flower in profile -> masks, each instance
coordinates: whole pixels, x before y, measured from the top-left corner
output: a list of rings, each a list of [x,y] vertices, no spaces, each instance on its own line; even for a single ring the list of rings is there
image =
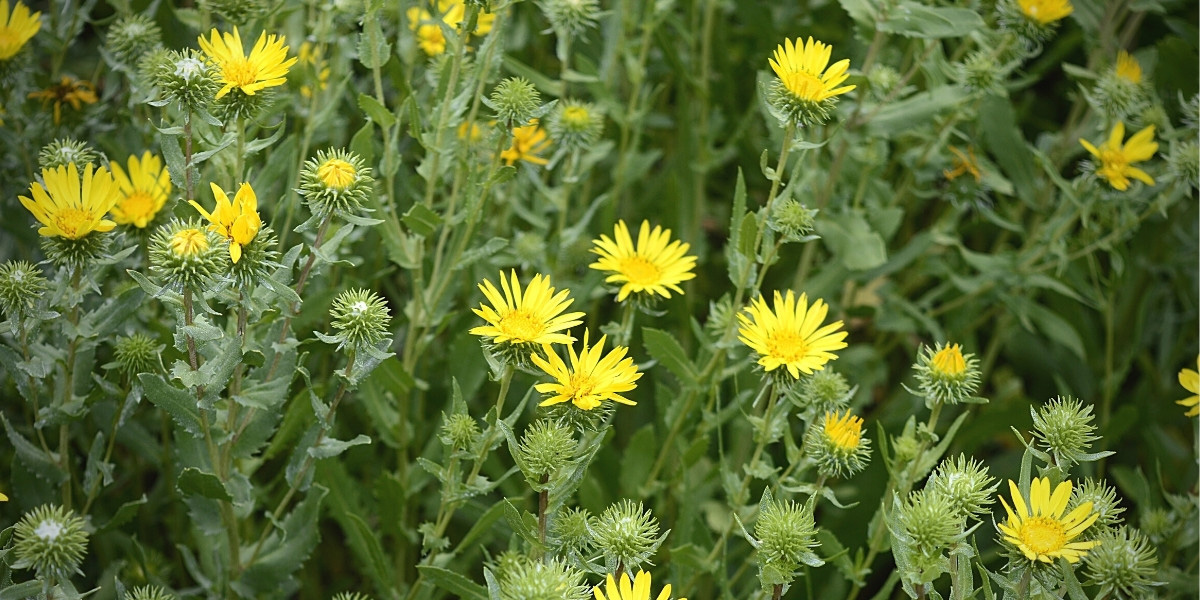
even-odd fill
[[[46,89],[29,93],[28,98],[42,100],[43,106],[53,102],[54,122],[57,126],[61,121],[61,110],[64,103],[70,105],[73,110],[80,111],[84,104],[95,104],[98,100],[94,86],[86,80],[78,80],[70,76],[63,75],[58,84],[52,85]]]
[[[1193,395],[1181,400],[1175,403],[1190,409],[1185,412],[1185,416],[1190,417],[1200,415],[1200,371],[1185,368],[1180,370],[1177,377],[1180,385]],[[1197,367],[1200,368],[1200,356],[1197,357]]]
[[[1130,54],[1124,50],[1120,50],[1118,54],[1115,70],[1117,76],[1133,84],[1141,84],[1143,79],[1143,72],[1141,67],[1137,60]]]
[[[870,459],[870,440],[863,438],[862,433],[863,419],[853,415],[848,408],[844,413],[832,412],[826,413],[817,427],[811,428],[805,440],[805,450],[807,455],[812,456],[823,476],[850,477],[865,468]]]
[[[671,230],[656,225],[651,229],[648,221],[643,221],[640,227],[636,246],[623,219],[615,225],[613,239],[604,234],[594,241],[591,251],[600,257],[588,267],[610,274],[604,281],[620,284],[617,301],[624,301],[632,293],[650,298],[656,295],[669,299],[671,291],[682,294],[679,284],[695,277],[694,269],[697,257],[687,255],[690,245],[679,240],[670,241]]]
[[[249,244],[255,237],[262,225],[261,219],[257,212],[257,197],[249,183],[242,183],[232,202],[224,190],[214,183],[210,183],[216,202],[214,210],[210,213],[194,200],[189,200],[190,204],[198,210],[204,218],[210,222],[209,229],[229,241],[229,253],[231,261],[236,264],[241,259],[243,246]]]
[[[82,179],[74,163],[65,166],[42,170],[42,179],[45,184],[34,182],[30,188],[32,198],[20,196],[19,200],[43,226],[37,232],[44,237],[59,237],[75,240],[83,238],[94,231],[105,232],[112,230],[117,223],[103,217],[113,208],[119,197],[119,189],[111,174],[104,168],[93,169],[92,165],[86,165]]]
[[[788,290],[785,296],[775,291],[773,312],[761,296],[754,299],[749,307],[739,314],[739,339],[759,356],[758,363],[768,372],[784,366],[792,379],[799,379],[801,373],[810,374],[823,368],[826,363],[837,358],[833,351],[845,348],[846,331],[839,331],[843,324],[840,320],[821,327],[828,311],[828,305],[818,298],[810,307],[806,294],[801,294],[798,302],[792,290]]]
[[[128,160],[128,173],[115,162],[111,164],[112,173],[121,191],[121,196],[117,204],[112,210],[113,220],[118,224],[131,224],[138,228],[145,228],[164,206],[172,189],[172,185],[168,173],[159,157],[147,151],[143,153],[142,157],[130,156]]]
[[[31,13],[28,7],[19,1],[14,4],[10,14],[10,4],[8,0],[0,0],[0,61],[6,61],[18,53],[24,46],[39,31],[41,23],[41,12]]]
[[[219,100],[235,88],[247,95],[254,96],[259,90],[284,84],[289,68],[297,62],[297,58],[287,58],[288,47],[284,45],[284,37],[262,33],[247,57],[244,52],[244,45],[235,26],[232,33],[220,34],[215,28],[211,30],[209,40],[202,35],[198,40],[201,49],[220,71],[219,81],[223,86],[215,96]]]
[[[544,347],[545,357],[533,353],[531,361],[547,374],[554,378],[555,382],[538,384],[534,388],[539,392],[550,396],[538,406],[549,406],[569,401],[581,410],[591,410],[600,406],[605,400],[630,405],[637,404],[621,394],[636,389],[636,382],[641,376],[631,357],[627,356],[628,348],[621,346],[614,347],[607,355],[603,354],[606,336],[602,336],[595,345],[589,347],[589,335],[586,329],[582,349],[577,355],[573,347],[568,346],[570,367],[548,345]]]
[[[848,77],[849,59],[843,59],[829,66],[832,47],[814,39],[810,36],[806,42],[798,38],[795,43],[789,38],[776,48],[769,63],[778,78],[772,90],[771,103],[784,119],[805,124],[817,124],[825,121],[838,96],[854,90],[856,85],[841,86]]]
[[[548,160],[538,155],[545,151],[551,146],[552,142],[547,136],[545,130],[538,125],[537,119],[533,119],[525,126],[512,128],[513,141],[509,148],[501,152],[501,157],[508,166],[519,160],[538,165],[546,165]]]
[[[631,582],[628,572],[622,572],[618,582],[611,573],[607,575],[606,584],[604,589],[597,585],[593,591],[596,600],[651,600],[651,574],[640,570]],[[655,600],[671,600],[672,585],[666,584]],[[681,598],[677,600],[687,600]]]
[[[1021,12],[1027,20],[1040,26],[1045,26],[1053,24],[1073,13],[1073,6],[1069,0],[1017,0]]]
[[[1000,499],[1008,516],[1005,522],[997,525],[1003,541],[1018,550],[1030,561],[1038,561],[1049,564],[1061,557],[1074,565],[1092,548],[1099,545],[1098,541],[1073,541],[1097,519],[1090,502],[1084,502],[1064,516],[1065,509],[1071,496],[1072,484],[1068,480],[1057,485],[1052,494],[1049,478],[1033,478],[1027,503],[1016,483],[1009,479],[1010,494],[1014,505],[1010,507],[1001,495]]]
[[[965,174],[970,174],[978,184],[981,180],[981,173],[978,160],[976,157],[972,148],[968,146],[966,154],[955,146],[950,146],[949,149],[954,154],[953,169],[944,169],[943,174],[946,179],[952,181]]]
[[[488,324],[472,328],[469,333],[487,338],[495,345],[506,344],[511,345],[534,344],[539,345],[572,343],[575,339],[564,332],[581,323],[582,312],[563,313],[573,302],[566,288],[556,293],[548,277],[537,274],[523,290],[515,270],[511,274],[511,283],[501,272],[500,281],[503,294],[487,279],[477,285],[491,305],[481,304],[479,309],[472,309],[474,313],[485,320]]]

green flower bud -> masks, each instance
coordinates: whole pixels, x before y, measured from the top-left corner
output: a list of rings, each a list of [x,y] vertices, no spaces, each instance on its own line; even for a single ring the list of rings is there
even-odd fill
[[[13,538],[13,550],[17,558],[14,568],[34,569],[38,578],[44,580],[57,580],[66,579],[79,572],[79,566],[86,552],[88,537],[84,520],[71,511],[55,505],[42,505],[25,515],[15,527]]]
[[[546,249],[546,241],[543,235],[522,231],[515,235],[511,246],[513,254],[523,269],[539,270],[545,263],[547,254]]]
[[[596,25],[600,12],[599,0],[542,0],[538,5],[559,37],[575,37],[580,35]]]
[[[100,232],[94,232],[78,239],[72,239],[59,236],[41,237],[40,242],[43,252],[52,263],[72,273],[78,270],[85,270],[94,262],[106,256],[111,236]]]
[[[922,347],[917,363],[913,367],[918,384],[918,391],[909,391],[925,398],[926,406],[930,408],[939,404],[957,404],[968,401],[977,401],[974,395],[978,389],[980,381],[980,373],[977,360],[973,354],[963,354],[959,344],[943,345],[939,343],[935,348]]]
[[[731,297],[727,293],[715,302],[709,301],[709,314],[705,324],[705,328],[709,335],[716,341],[720,341],[725,334],[730,331],[735,331],[736,315],[738,311],[733,305]]]
[[[184,220],[175,219],[157,230],[151,238],[149,248],[151,271],[163,286],[179,292],[188,289],[199,291],[208,289],[215,285],[215,279],[228,267],[228,256],[219,237],[195,219]]]
[[[523,568],[530,562],[529,558],[519,552],[512,550],[506,550],[487,562],[487,567],[491,570],[497,581],[502,581],[509,577],[511,573]]]
[[[561,553],[566,556],[583,557],[593,546],[593,537],[589,527],[590,515],[586,509],[571,507],[559,512],[551,525],[551,531],[553,539],[557,540]]]
[[[124,600],[176,600],[176,596],[157,586],[142,586],[131,590],[127,590],[124,596]]]
[[[862,436],[862,418],[851,415],[848,408],[843,415],[833,411],[825,413],[820,422],[810,427],[804,441],[805,454],[817,464],[818,471],[822,476],[848,478],[864,469],[870,461],[870,441]]]
[[[1168,171],[1174,177],[1193,190],[1200,189],[1200,148],[1195,139],[1172,142],[1167,158],[1167,165]]]
[[[825,368],[814,372],[801,378],[798,383],[789,390],[787,396],[792,403],[813,417],[830,412],[835,412],[848,406],[854,392],[845,377],[827,365]]]
[[[987,49],[974,52],[967,56],[958,68],[957,79],[965,88],[983,95],[1004,95],[1003,85],[1007,74],[991,50]]]
[[[194,49],[189,48],[181,51],[172,51],[159,55],[152,55],[153,59],[142,65],[142,69],[149,73],[151,81],[160,89],[167,102],[174,102],[191,109],[205,109],[213,100],[221,86],[218,80],[219,74],[215,68],[207,63],[203,55]]]
[[[769,494],[764,494],[754,532],[757,542],[760,581],[764,589],[771,589],[774,585],[791,583],[801,565],[816,565],[820,563],[812,549],[817,547],[815,519],[810,506],[802,505],[790,500],[781,502],[773,500]]]
[[[131,377],[139,373],[148,372],[157,372],[162,370],[161,361],[161,356],[164,346],[157,344],[153,338],[140,333],[136,333],[130,336],[117,338],[114,345],[114,361],[118,369]]]
[[[545,478],[551,478],[574,458],[577,443],[573,436],[572,429],[551,420],[542,419],[532,424],[525,432],[515,450],[518,461],[527,480],[534,487],[535,491],[541,491],[547,486],[541,481]]]
[[[12,321],[15,328],[25,317],[34,314],[48,286],[47,282],[40,269],[34,265],[25,261],[8,261],[0,265],[0,307],[5,317]]]
[[[906,544],[917,553],[926,558],[938,556],[952,544],[963,531],[965,522],[950,498],[927,488],[909,494],[907,500],[898,504],[895,521],[898,531],[892,531],[900,543]]]
[[[339,349],[347,345],[356,350],[368,347],[374,348],[389,337],[390,316],[386,301],[375,293],[364,289],[352,289],[342,293],[336,298],[330,311],[333,328],[338,332],[324,339],[328,342],[337,342]]]
[[[1092,423],[1094,416],[1090,405],[1084,406],[1081,401],[1068,397],[1056,397],[1039,410],[1030,409],[1033,420],[1034,434],[1038,445],[1051,454],[1057,466],[1064,468],[1091,458],[1086,452],[1090,446],[1098,437],[1092,434],[1096,428]]]
[[[659,525],[649,509],[644,509],[642,503],[625,499],[611,505],[600,515],[592,520],[590,525],[595,545],[606,559],[606,571],[615,572],[619,565],[628,571],[632,571],[644,563],[650,563],[650,559],[664,540],[666,535],[659,536]]]
[[[1147,103],[1147,93],[1145,87],[1118,75],[1111,70],[1100,76],[1095,85],[1086,96],[1093,106],[1110,122],[1124,120],[1128,115],[1140,112]]]
[[[158,25],[149,17],[140,13],[135,13],[118,18],[108,30],[107,37],[107,49],[117,61],[127,66],[134,66],[142,56],[157,49],[162,46],[162,33]]]
[[[1115,489],[1104,482],[1095,480],[1091,478],[1085,478],[1074,487],[1068,510],[1072,510],[1076,507],[1088,502],[1092,503],[1092,512],[1098,515],[1096,521],[1084,532],[1084,536],[1089,539],[1094,539],[1123,522],[1121,515],[1126,509],[1119,505]]]
[[[815,209],[810,209],[800,202],[792,198],[787,198],[773,206],[772,213],[768,218],[768,226],[781,236],[782,240],[786,242],[801,242],[813,240],[820,236],[811,236],[815,223],[815,217],[819,211]]]
[[[906,431],[901,437],[893,437],[892,442],[895,464],[900,465],[908,463],[915,459],[921,450],[921,442],[917,439],[915,431]]]
[[[1166,542],[1172,535],[1177,527],[1169,509],[1159,508],[1151,508],[1143,513],[1140,520],[1140,530],[1156,545]]]
[[[357,154],[343,149],[330,149],[326,151],[319,151],[315,157],[308,160],[300,174],[301,185],[299,191],[313,215],[319,218],[332,214],[341,216],[357,214],[363,210],[363,206],[373,192],[372,171]]]
[[[1092,548],[1083,558],[1088,583],[1100,587],[1094,597],[1124,599],[1154,597],[1152,588],[1163,583],[1152,580],[1157,571],[1157,553],[1151,542],[1136,529],[1122,526],[1105,533],[1098,538],[1099,546]]]
[[[499,580],[500,596],[501,600],[589,600],[592,595],[591,590],[584,580],[583,573],[561,561],[554,559],[548,562],[526,561],[516,563],[502,573]]]
[[[526,124],[533,119],[541,116],[539,109],[541,105],[540,95],[534,86],[524,78],[517,77],[504,79],[495,87],[489,99],[484,99],[484,103],[494,111],[496,120],[508,129]]]
[[[993,483],[994,479],[989,475],[988,468],[980,462],[961,454],[955,459],[945,459],[939,465],[926,483],[925,488],[934,494],[940,495],[947,499],[953,508],[958,518],[979,520],[980,516],[989,512],[988,508],[994,501],[993,496],[998,484]]]
[[[480,431],[474,418],[466,414],[450,414],[443,425],[440,438],[443,443],[456,451],[466,451],[471,449],[478,439]]]
[[[271,227],[263,225],[248,244],[241,244],[241,255],[237,263],[229,263],[228,272],[238,287],[245,290],[251,289],[260,283],[272,285],[269,279],[270,274],[280,267],[278,247],[278,238]]]
[[[229,23],[238,24],[244,24],[249,23],[266,15],[273,5],[269,0],[201,0],[200,5],[209,11],[217,13]]]
[[[43,147],[38,153],[38,162],[41,169],[46,170],[55,168],[73,163],[81,169],[87,165],[94,165],[100,156],[88,143],[69,138],[64,139],[57,139]]]
[[[247,94],[240,88],[234,87],[223,97],[214,101],[212,108],[213,115],[227,123],[235,122],[240,119],[252,119],[264,111],[273,101],[276,91],[271,88],[260,90],[252,95]]]
[[[594,104],[569,99],[558,104],[556,109],[551,115],[548,125],[550,136],[569,150],[586,150],[595,144],[599,139],[603,129],[603,115]]]
[[[879,99],[887,97],[900,82],[901,76],[897,70],[887,65],[876,65],[866,74],[868,85],[872,95]]]
[[[342,592],[333,596],[332,600],[372,600],[371,596],[356,592]]]

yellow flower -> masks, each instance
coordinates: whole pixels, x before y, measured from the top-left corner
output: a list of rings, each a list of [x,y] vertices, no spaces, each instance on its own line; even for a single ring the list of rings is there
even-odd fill
[[[445,52],[447,42],[439,20],[452,29],[457,29],[465,17],[465,4],[460,0],[439,0],[437,7],[439,16],[435,17],[427,10],[417,7],[412,7],[407,10],[406,15],[410,29],[416,33],[417,44],[427,56],[437,56]],[[473,35],[486,35],[492,28],[495,18],[494,14],[480,12]]]
[[[538,406],[548,406],[570,401],[581,410],[591,410],[599,406],[606,400],[631,405],[637,404],[621,395],[636,388],[635,382],[641,375],[631,357],[626,356],[628,348],[621,346],[614,347],[607,355],[602,355],[606,336],[602,336],[596,345],[589,347],[589,336],[586,330],[582,350],[578,355],[572,346],[568,346],[570,367],[557,355],[549,345],[544,346],[545,358],[535,353],[531,358],[532,362],[557,382],[537,384],[535,388],[538,392],[551,395]]]
[[[1018,4],[1021,11],[1026,18],[1042,26],[1056,22],[1073,13],[1073,7],[1069,0],[1018,0]]]
[[[1064,517],[1064,513],[1071,495],[1072,485],[1070,481],[1061,482],[1051,494],[1049,478],[1034,478],[1031,483],[1029,500],[1027,504],[1015,482],[1008,480],[1015,513],[1001,495],[1000,499],[1008,515],[1007,522],[997,525],[997,529],[1003,536],[1003,540],[1019,549],[1027,559],[1049,564],[1061,556],[1071,563],[1076,563],[1092,548],[1099,545],[1098,541],[1071,541],[1085,531],[1098,517],[1098,513],[1092,512],[1092,502],[1084,502]]]
[[[951,344],[943,348],[933,355],[932,362],[932,367],[941,374],[946,376],[955,377],[960,375],[966,371],[967,365],[963,355],[959,344]]]
[[[8,0],[0,0],[0,60],[7,60],[11,58],[39,31],[41,23],[41,12],[30,13],[30,9],[19,1],[14,4],[10,15],[10,4]]]
[[[119,224],[131,224],[138,228],[145,228],[164,206],[172,189],[168,172],[164,167],[160,158],[146,151],[140,159],[131,155],[128,160],[128,173],[115,162],[111,164],[112,173],[121,191],[120,201],[112,210],[113,220]]]
[[[840,320],[820,328],[829,308],[820,298],[809,307],[806,294],[801,294],[798,303],[793,292],[789,289],[784,297],[777,290],[774,294],[774,313],[761,296],[755,299],[744,311],[750,315],[739,313],[739,339],[760,356],[758,363],[768,372],[784,366],[793,378],[799,378],[801,372],[808,374],[823,369],[826,363],[837,358],[832,352],[846,347],[846,332],[837,330],[844,324]]]
[[[619,220],[614,229],[614,240],[603,234],[593,242],[594,246],[590,251],[600,256],[589,268],[610,273],[605,281],[611,283],[622,283],[616,300],[623,301],[632,293],[657,294],[665,298],[670,298],[670,289],[680,294],[684,292],[677,284],[694,278],[695,256],[687,256],[690,245],[677,240],[669,242],[671,231],[656,225],[652,231],[647,220],[642,222],[635,248],[625,221]]]
[[[77,80],[72,77],[64,75],[58,84],[52,85],[44,90],[29,93],[28,98],[42,100],[43,106],[50,102],[54,104],[54,124],[59,124],[61,120],[61,108],[64,103],[69,104],[76,111],[81,110],[83,104],[95,104],[98,100],[94,86],[86,80]]]
[[[1100,165],[1096,172],[1098,176],[1108,181],[1113,188],[1124,192],[1129,186],[1129,178],[1137,179],[1148,185],[1154,185],[1154,180],[1143,170],[1129,165],[1133,163],[1146,161],[1151,158],[1158,148],[1158,144],[1154,140],[1154,126],[1150,125],[1136,133],[1123,145],[1125,126],[1123,122],[1118,122],[1114,127],[1107,141],[1098,148],[1082,138],[1079,140],[1088,152],[1100,160]]]
[[[605,591],[598,585],[593,590],[595,600],[651,600],[651,574],[640,570],[631,583],[628,572],[622,572],[619,584],[612,574],[607,575]],[[657,600],[670,600],[672,586],[668,583],[657,596]],[[684,597],[676,600],[686,600]]]
[[[533,164],[542,165],[548,164],[548,160],[537,155],[548,149],[552,143],[543,129],[538,125],[538,121],[534,119],[526,126],[513,128],[513,140],[511,146],[500,154],[507,165],[511,165],[519,159]]]
[[[215,28],[210,31],[210,40],[201,35],[198,40],[201,49],[220,70],[220,81],[223,85],[216,95],[216,99],[222,98],[233,89],[237,88],[247,95],[255,95],[259,90],[284,84],[289,68],[297,62],[297,58],[287,58],[288,47],[284,45],[284,37],[262,33],[247,58],[238,30],[235,26],[232,33],[219,34]]]
[[[203,231],[194,228],[180,229],[172,235],[168,243],[169,248],[176,256],[183,257],[189,257],[204,251],[209,248],[208,240]]]
[[[843,416],[835,412],[826,413],[824,420],[824,429],[826,437],[841,450],[846,451],[856,450],[861,442],[863,419],[852,415],[848,408]]]
[[[1143,74],[1142,68],[1136,59],[1126,51],[1121,50],[1118,54],[1115,70],[1117,76],[1134,84],[1139,84],[1142,82]]]
[[[492,306],[481,304],[479,309],[472,309],[474,313],[485,320],[489,324],[472,328],[469,333],[489,338],[495,343],[524,344],[571,344],[575,339],[564,332],[581,323],[582,312],[563,313],[573,302],[566,288],[556,294],[548,277],[536,274],[523,291],[514,269],[511,273],[511,285],[501,272],[500,279],[503,296],[487,278],[478,286]]]
[[[45,186],[35,181],[30,188],[32,199],[20,195],[19,200],[43,226],[37,231],[43,237],[61,237],[74,240],[81,239],[93,231],[104,232],[112,230],[116,224],[103,216],[112,209],[120,196],[120,191],[111,174],[104,168],[93,169],[91,165],[85,165],[82,180],[75,164],[71,163],[51,170],[43,169],[41,173]]]
[[[252,241],[262,225],[261,219],[257,212],[257,200],[255,192],[248,183],[242,183],[232,202],[224,191],[214,183],[209,183],[217,203],[211,214],[194,200],[189,200],[190,204],[198,210],[204,218],[210,222],[209,229],[228,240],[231,261],[236,264],[240,260],[243,247]]]
[[[955,146],[950,146],[949,149],[955,156],[953,168],[944,170],[943,174],[947,180],[953,181],[963,174],[970,173],[978,184],[981,180],[981,173],[978,161],[971,147],[968,147],[965,154]]]
[[[849,59],[844,59],[835,63],[827,69],[831,53],[831,46],[815,40],[810,36],[805,44],[800,38],[794,45],[791,39],[786,39],[784,44],[778,46],[769,62],[773,70],[788,91],[797,99],[809,102],[818,103],[838,95],[844,94],[856,88],[854,85],[837,87],[848,78]]]
[[[1184,368],[1178,374],[1178,381],[1186,390],[1192,393],[1191,396],[1175,402],[1190,409],[1184,415],[1190,417],[1200,415],[1200,373],[1196,370]],[[1200,356],[1197,357],[1197,367],[1200,368]]]
[[[317,174],[320,179],[327,187],[339,190],[344,189],[355,181],[357,173],[354,165],[347,161],[335,157],[328,160],[318,167]]]
[[[483,136],[483,131],[477,123],[465,121],[458,126],[456,132],[458,138],[465,141],[469,144],[475,144],[482,140]]]
[[[0,502],[7,502],[9,499],[5,494],[1,493],[0,494]]]

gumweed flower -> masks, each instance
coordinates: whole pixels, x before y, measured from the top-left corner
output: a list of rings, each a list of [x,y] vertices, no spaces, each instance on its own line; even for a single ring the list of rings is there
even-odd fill
[[[39,579],[46,580],[66,579],[75,574],[85,555],[89,536],[84,520],[73,511],[54,505],[43,505],[26,514],[14,527],[12,539],[12,549],[17,559],[12,568],[33,569]]]
[[[130,156],[128,160],[128,172],[115,162],[111,166],[113,175],[121,191],[121,196],[112,212],[113,220],[118,224],[130,224],[138,228],[145,228],[155,217],[164,206],[172,189],[169,175],[160,158],[147,151],[140,157]]]
[[[989,507],[994,501],[992,497],[998,484],[993,483],[994,479],[990,476],[987,466],[980,462],[961,454],[956,458],[947,458],[942,461],[927,481],[925,489],[940,495],[949,501],[956,514],[964,520],[968,518],[978,520],[980,516],[986,513]]]
[[[263,224],[257,210],[257,196],[248,182],[241,184],[232,202],[224,190],[212,182],[210,185],[216,201],[216,205],[211,213],[194,200],[189,200],[190,204],[197,209],[204,218],[210,222],[209,229],[228,241],[230,259],[235,264],[241,260],[243,248],[253,240]]]
[[[1031,483],[1028,501],[1022,494],[1016,483],[1009,479],[1009,484],[1012,506],[1001,496],[1000,500],[1007,514],[1007,521],[996,526],[1005,544],[1017,550],[1032,563],[1040,562],[1051,565],[1057,558],[1063,558],[1074,565],[1091,549],[1099,545],[1099,541],[1073,541],[1096,520],[1097,516],[1092,510],[1091,504],[1086,502],[1064,515],[1072,488],[1071,481],[1065,481],[1057,485],[1052,492],[1049,478],[1034,478]]]
[[[143,65],[149,74],[149,78],[168,100],[177,102],[190,109],[194,109],[207,107],[223,84],[221,78],[220,68],[205,61],[203,54],[193,49],[189,48],[180,51],[172,50],[150,59]]]
[[[33,38],[39,30],[41,25],[41,12],[31,12],[27,6],[19,1],[10,6],[9,0],[0,0],[0,61],[7,61],[17,54],[29,40]]]
[[[462,0],[437,0],[437,16],[423,8],[415,7],[409,8],[406,14],[410,30],[416,33],[417,44],[427,56],[438,56],[446,51],[447,41],[442,30],[442,24],[452,29],[459,29],[466,16],[466,7]],[[490,32],[496,15],[486,12],[480,12],[477,17],[473,35],[483,36]]]
[[[593,241],[591,252],[599,256],[598,260],[590,264],[589,268],[607,273],[606,282],[621,285],[616,297],[619,302],[626,300],[632,294],[639,297],[651,298],[658,296],[669,298],[672,291],[681,295],[683,291],[678,284],[696,277],[694,272],[696,257],[688,255],[689,244],[676,240],[670,240],[671,230],[655,225],[652,230],[647,220],[640,225],[636,246],[623,219],[615,224],[613,239],[604,234]]]
[[[585,150],[597,142],[603,129],[603,116],[600,110],[594,104],[568,99],[558,104],[555,111],[551,115],[548,125],[550,137],[569,150]]]
[[[1139,85],[1143,82],[1143,72],[1139,63],[1132,55],[1122,49],[1118,54],[1117,60],[1114,68],[1116,76],[1121,78],[1132,84]]]
[[[1153,579],[1157,572],[1158,555],[1157,549],[1148,538],[1135,528],[1123,526],[1106,533],[1097,539],[1099,545],[1088,552],[1083,559],[1088,584],[1099,586],[1095,597],[1132,598],[1154,597],[1153,588],[1164,584]]]
[[[805,453],[815,461],[821,474],[828,477],[850,477],[864,469],[868,464],[870,457],[870,441],[862,436],[863,418],[852,415],[848,409],[844,413],[832,412],[826,413],[818,424],[810,429],[804,441]]]
[[[938,404],[955,404],[975,400],[975,395],[980,383],[980,373],[977,360],[973,354],[963,354],[959,344],[943,345],[939,343],[933,348],[923,347],[913,367],[918,384],[918,390],[911,392],[924,398],[928,407]]]
[[[659,523],[650,510],[645,508],[642,503],[628,499],[623,499],[607,507],[601,514],[593,518],[590,527],[593,533],[593,542],[605,558],[605,568],[609,571],[615,571],[619,564],[629,571],[637,568],[642,564],[648,562],[665,539],[665,535],[659,537]]]
[[[158,229],[150,239],[149,252],[151,271],[164,286],[178,291],[189,290],[203,290],[213,285],[216,277],[227,268],[226,254],[220,246],[221,240],[216,233],[205,227],[201,221],[176,219]]]
[[[360,212],[373,189],[372,171],[356,153],[340,149],[331,149],[317,152],[316,156],[306,161],[300,175],[300,192],[306,204],[315,216],[322,218],[331,214],[348,215]]]
[[[512,134],[513,138],[511,146],[500,154],[507,165],[512,165],[518,161],[523,161],[538,165],[546,165],[549,161],[539,155],[546,151],[552,145],[552,141],[548,138],[546,131],[538,125],[538,121],[535,119],[530,121],[528,125],[512,128]]]
[[[571,344],[575,339],[565,332],[581,322],[582,312],[563,313],[573,302],[567,289],[556,292],[548,277],[538,274],[523,288],[514,269],[508,279],[502,272],[499,279],[503,293],[488,279],[477,285],[491,305],[483,304],[473,312],[488,323],[471,329],[469,333],[487,338],[493,347],[521,345]]]
[[[28,98],[41,100],[44,106],[53,102],[53,108],[54,124],[60,124],[62,115],[62,106],[66,104],[76,111],[82,110],[84,104],[95,104],[98,100],[93,84],[85,80],[78,80],[73,77],[64,75],[58,84],[52,85],[46,89],[29,93]]]
[[[739,322],[739,339],[758,355],[757,363],[769,373],[783,366],[793,380],[799,379],[801,373],[810,374],[823,368],[826,363],[837,358],[833,351],[848,347],[844,341],[848,334],[839,330],[844,323],[839,320],[821,327],[828,311],[828,305],[819,299],[809,305],[806,294],[801,294],[798,302],[792,290],[788,290],[785,296],[776,291],[774,295],[773,310],[761,296],[754,299],[749,307],[737,315]]]
[[[214,98],[219,100],[235,88],[250,97],[264,89],[284,84],[289,68],[297,62],[297,58],[287,58],[288,47],[284,45],[284,37],[262,33],[248,56],[244,53],[244,46],[236,25],[232,32],[221,34],[214,28],[207,39],[202,35],[197,39],[201,49],[220,72],[219,81],[222,86]]]
[[[610,573],[606,577],[605,587],[597,586],[593,589],[595,600],[651,600],[652,595],[651,578],[650,573],[640,570],[632,580],[627,572],[622,572],[619,581]],[[671,600],[672,585],[666,584],[655,600]],[[681,598],[677,600],[687,600]]]
[[[1177,376],[1179,384],[1192,395],[1175,403],[1188,408],[1184,416],[1191,417],[1200,415],[1200,371],[1185,368],[1180,370]],[[1200,368],[1200,356],[1197,357],[1197,367]]]
[[[1114,127],[1108,139],[1097,148],[1087,140],[1080,138],[1079,143],[1100,162],[1095,172],[1098,176],[1107,181],[1115,189],[1121,191],[1128,189],[1131,177],[1148,185],[1154,185],[1154,179],[1144,171],[1130,165],[1149,160],[1157,150],[1158,144],[1154,140],[1154,125],[1148,126],[1131,136],[1128,141],[1123,143],[1125,131],[1124,122],[1118,122]]]
[[[582,350],[577,354],[573,346],[568,346],[570,365],[561,359],[548,344],[544,349],[545,357],[535,353],[530,357],[533,363],[555,381],[535,385],[536,391],[550,396],[538,405],[543,407],[568,402],[581,410],[587,411],[597,408],[607,401],[630,405],[637,404],[622,395],[636,388],[636,381],[642,376],[632,358],[627,356],[628,348],[621,346],[614,347],[606,356],[603,352],[607,336],[602,336],[595,345],[589,345],[589,333],[585,330]]]
[[[777,78],[771,89],[769,101],[781,121],[802,124],[819,124],[825,121],[838,96],[854,90],[856,85],[841,86],[848,77],[849,59],[843,59],[829,66],[832,47],[810,37],[806,42],[798,38],[794,44],[790,38],[776,48],[772,58],[768,61]]]
[[[971,175],[976,183],[981,182],[982,177],[978,160],[974,153],[973,148],[968,147],[966,153],[954,146],[950,146],[949,149],[954,156],[952,168],[943,170],[943,176],[948,180],[952,181],[965,174]]]
[[[59,237],[75,240],[83,238],[93,232],[107,232],[112,230],[117,223],[104,217],[119,200],[119,189],[112,175],[104,168],[93,169],[91,165],[85,166],[82,179],[75,164],[41,170],[44,184],[35,182],[30,185],[31,198],[20,195],[19,200],[43,226],[37,232],[44,237]]]

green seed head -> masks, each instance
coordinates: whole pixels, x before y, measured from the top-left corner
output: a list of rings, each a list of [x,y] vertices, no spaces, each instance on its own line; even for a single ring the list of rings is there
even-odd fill
[[[66,579],[76,574],[86,551],[89,536],[85,528],[85,522],[73,512],[54,505],[43,505],[26,514],[16,526],[13,536],[13,549],[17,559],[14,568],[34,569],[39,579]]]

